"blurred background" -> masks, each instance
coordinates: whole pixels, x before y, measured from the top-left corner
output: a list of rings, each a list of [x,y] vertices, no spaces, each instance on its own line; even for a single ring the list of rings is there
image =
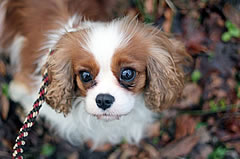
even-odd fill
[[[128,158],[133,159],[157,159],[161,158],[202,159],[240,159],[240,42],[240,0],[117,0],[113,3],[113,17],[117,17],[125,15],[137,16],[139,20],[157,26],[163,31],[174,34],[175,37],[183,42],[194,60],[192,68],[186,69],[189,75],[181,98],[168,110],[161,113],[156,123],[152,125],[149,134],[150,136],[142,141],[138,147],[128,144],[123,140],[121,144],[114,146],[103,146],[101,152],[93,152],[85,145],[81,147],[74,147],[59,138],[48,129],[48,125],[43,119],[39,119],[37,124],[33,128],[28,138],[25,153],[25,158],[54,159],[124,159]],[[11,79],[9,67],[9,59],[1,54],[0,55],[0,159],[10,158],[11,150],[18,131],[21,126],[25,116],[20,105],[10,100],[8,94],[8,85]]]

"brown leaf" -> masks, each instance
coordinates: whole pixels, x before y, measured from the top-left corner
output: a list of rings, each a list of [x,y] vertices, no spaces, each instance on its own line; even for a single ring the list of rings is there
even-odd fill
[[[136,156],[138,152],[138,149],[134,146],[132,146],[128,144],[124,144],[122,147],[123,149],[123,153],[121,155],[120,159],[124,159],[132,157],[132,156]]]
[[[173,11],[169,8],[165,10],[164,14],[165,20],[163,24],[163,30],[166,32],[170,33],[171,31],[172,19],[173,15]]]
[[[180,156],[187,155],[197,143],[200,138],[200,137],[196,135],[192,135],[184,138],[176,142],[175,141],[171,143],[170,143],[165,147],[159,150],[160,156],[164,158],[164,157],[169,158],[175,158]]]
[[[67,159],[78,159],[79,157],[79,156],[78,152],[74,152],[68,156]]]
[[[217,73],[212,73],[211,76],[211,81],[212,81],[210,86],[209,84],[209,89],[213,89],[218,88],[223,85],[224,81]]]
[[[228,93],[222,86],[225,85],[227,86],[224,81],[224,79],[218,74],[220,73],[214,72],[215,73],[211,73],[210,77],[209,75],[210,81],[206,88],[205,89],[207,96],[205,96],[209,99],[215,98],[216,100],[220,100],[224,98],[227,98],[229,94]]]
[[[112,147],[112,145],[107,143],[105,144],[100,147],[97,147],[96,146],[95,151],[104,152],[110,150]],[[93,146],[93,142],[90,140],[89,139],[86,143],[86,145],[90,148],[94,147]]]
[[[131,17],[135,17],[138,13],[135,9],[132,8],[128,9],[128,10],[126,14],[127,16]]]
[[[121,151],[122,150],[118,149],[117,150],[113,152],[113,153],[109,155],[108,159],[117,159],[118,157],[119,155],[120,157]]]
[[[156,137],[160,135],[160,122],[156,122],[152,124],[148,127],[149,132],[148,130],[147,134],[148,132],[147,136],[152,137]]]
[[[144,4],[146,12],[150,14],[153,13],[154,5],[153,7],[154,3],[153,0],[146,0],[145,2],[145,6]]]
[[[205,46],[203,44],[205,36],[206,35],[202,32],[197,32],[192,34],[194,34],[194,36],[189,37],[188,41],[186,43],[186,47],[189,53],[193,54],[191,55],[198,54],[200,52],[207,52],[208,48]]]
[[[177,140],[183,137],[188,135],[192,135],[195,131],[196,123],[195,121],[191,116],[187,115],[181,115],[176,118],[176,126],[175,139]]]
[[[183,108],[181,109],[188,107],[192,105],[198,104],[201,96],[202,94],[202,89],[195,83],[188,83],[185,87],[183,91],[182,96],[180,100],[176,105],[177,108]]]
[[[224,124],[227,129],[232,132],[238,134],[240,133],[240,116],[230,116],[229,118],[225,119]]]
[[[3,61],[0,59],[0,74],[1,76],[5,76],[6,74],[6,67]]]
[[[161,139],[164,140],[162,141],[166,143],[170,140],[170,136],[166,133],[163,133]]]
[[[143,146],[145,151],[147,151],[150,156],[151,159],[155,159],[159,158],[160,155],[156,148],[155,149],[152,145],[145,143]]]
[[[4,120],[6,120],[8,116],[9,108],[10,107],[8,98],[4,95],[1,96],[1,101],[0,101],[2,106],[1,107],[1,115]]]

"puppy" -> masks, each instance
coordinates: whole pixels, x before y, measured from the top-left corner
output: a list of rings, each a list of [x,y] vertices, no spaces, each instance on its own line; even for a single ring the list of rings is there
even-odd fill
[[[9,0],[1,3],[0,44],[1,50],[9,53],[11,63],[13,70],[13,80],[10,84],[10,95],[13,100],[22,104],[26,111],[30,110],[39,90],[42,77],[40,71],[48,70],[50,82],[46,96],[46,102],[40,111],[40,116],[45,117],[60,136],[66,139],[73,144],[78,145],[90,139],[96,147],[105,143],[117,144],[124,139],[131,143],[137,144],[145,135],[149,124],[154,122],[157,113],[169,107],[181,93],[184,83],[184,75],[182,67],[185,59],[189,57],[181,43],[169,37],[158,29],[148,25],[140,23],[136,19],[127,17],[106,22],[108,3],[102,0],[21,0]]]

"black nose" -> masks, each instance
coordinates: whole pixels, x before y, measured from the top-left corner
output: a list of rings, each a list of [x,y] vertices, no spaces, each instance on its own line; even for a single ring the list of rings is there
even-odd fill
[[[112,95],[108,94],[101,94],[97,95],[96,99],[96,103],[98,107],[104,110],[108,109],[110,106],[111,108],[111,106],[115,100],[115,99]]]

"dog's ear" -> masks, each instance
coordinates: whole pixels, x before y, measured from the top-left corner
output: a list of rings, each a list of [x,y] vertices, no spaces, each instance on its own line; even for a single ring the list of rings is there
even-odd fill
[[[63,115],[67,115],[70,111],[72,106],[72,102],[74,94],[73,83],[73,72],[70,59],[69,58],[66,54],[66,52],[56,49],[57,50],[53,50],[51,54],[49,55],[46,63],[43,67],[42,72],[47,69],[48,74],[49,78],[49,84],[48,86],[46,96],[45,94],[46,101],[50,106],[58,112],[61,112],[65,114]]]
[[[189,61],[191,61],[191,57],[187,54],[183,44],[176,40],[169,37],[163,33],[158,31],[157,33],[153,33],[154,31],[150,28],[153,39],[153,45],[154,47],[150,50],[150,54],[147,63],[147,80],[145,92],[144,96],[146,104],[151,110],[158,112],[162,110],[167,108],[174,103],[174,102],[181,94],[184,84],[184,76],[183,65]]]

